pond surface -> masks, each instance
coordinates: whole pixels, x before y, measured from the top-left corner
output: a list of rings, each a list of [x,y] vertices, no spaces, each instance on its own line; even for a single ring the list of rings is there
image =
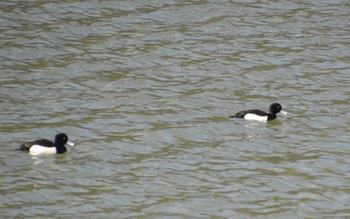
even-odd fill
[[[350,5],[348,1],[255,1],[139,1],[5,1],[0,3],[0,178],[0,214],[2,218],[209,218],[350,218],[350,149],[349,145],[350,117]],[[76,145],[63,155],[35,156],[13,150],[21,143],[39,138],[53,139],[58,132],[65,132]],[[267,123],[244,121],[227,117],[241,110],[255,108],[266,110],[272,102],[279,102],[289,114]]]

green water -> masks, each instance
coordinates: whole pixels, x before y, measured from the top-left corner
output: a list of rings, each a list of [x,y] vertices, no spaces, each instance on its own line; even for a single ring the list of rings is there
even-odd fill
[[[349,45],[350,26],[349,3],[345,1],[110,1],[76,2],[65,1],[37,2],[7,1],[0,3],[0,178],[0,217],[8,218],[212,218],[350,218],[350,182],[349,115],[350,54]],[[57,132],[64,132],[77,144],[64,155],[35,157],[12,150],[21,143],[43,137],[53,139]],[[267,123],[232,120],[227,117],[240,110],[254,108],[266,110],[272,102],[279,102],[289,115],[278,115],[277,120]]]

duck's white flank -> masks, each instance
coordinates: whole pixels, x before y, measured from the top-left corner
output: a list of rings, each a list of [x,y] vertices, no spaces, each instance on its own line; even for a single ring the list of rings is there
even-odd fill
[[[255,121],[266,122],[268,118],[267,116],[261,116],[254,114],[249,113],[245,115],[244,118],[246,120],[251,120]]]
[[[50,154],[55,154],[57,153],[56,148],[57,147],[44,147],[40,145],[34,145],[30,147],[29,152],[29,153],[33,155]]]

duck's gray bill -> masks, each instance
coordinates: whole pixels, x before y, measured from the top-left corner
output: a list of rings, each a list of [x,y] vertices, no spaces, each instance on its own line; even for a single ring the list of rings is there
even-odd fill
[[[285,111],[282,110],[279,112],[285,115],[289,114]]]
[[[73,147],[74,146],[76,145],[72,142],[70,141],[69,140],[66,144]]]

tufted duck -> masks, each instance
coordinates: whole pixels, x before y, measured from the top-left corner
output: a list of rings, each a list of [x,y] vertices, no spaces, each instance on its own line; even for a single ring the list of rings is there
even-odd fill
[[[269,113],[256,109],[241,111],[232,116],[228,116],[231,118],[243,118],[247,120],[263,121],[264,122],[272,120],[276,118],[276,114],[279,113],[286,114],[288,113],[282,110],[282,106],[278,103],[274,103],[270,105],[270,111]]]

